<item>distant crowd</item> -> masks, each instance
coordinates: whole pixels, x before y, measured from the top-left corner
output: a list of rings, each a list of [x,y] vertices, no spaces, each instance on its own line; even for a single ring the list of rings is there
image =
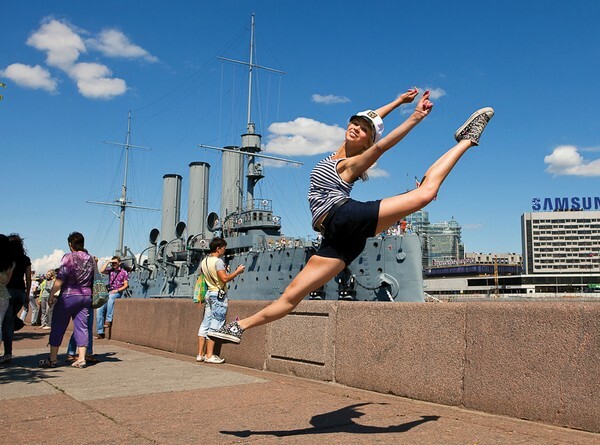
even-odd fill
[[[0,358],[0,365],[9,365],[13,358],[13,340],[15,335],[27,322],[49,332],[50,355],[38,362],[41,368],[54,368],[59,366],[58,351],[69,323],[73,322],[73,331],[68,344],[66,360],[75,368],[84,369],[88,364],[100,361],[93,351],[94,339],[104,339],[108,333],[109,339],[114,313],[114,304],[129,288],[129,274],[121,265],[121,259],[115,255],[98,269],[98,259],[90,255],[84,247],[84,236],[77,231],[68,235],[69,253],[64,255],[59,268],[49,270],[44,274],[39,274],[32,270],[31,259],[27,256],[23,239],[18,234],[0,235],[0,323],[2,327],[0,339],[3,343],[4,353]],[[199,283],[204,283],[205,288],[199,308],[201,312],[202,320],[198,333],[198,362],[217,364],[225,362],[215,352],[215,342],[208,337],[209,333],[219,330],[224,324],[228,308],[227,283],[245,271],[241,264],[231,273],[223,260],[227,244],[223,238],[216,237],[210,242],[209,251],[199,266]],[[94,310],[92,304],[95,285],[99,281],[106,283],[109,301]],[[94,335],[94,317],[96,322]]]
[[[58,351],[69,323],[73,321],[73,330],[67,350],[67,359],[73,368],[85,368],[88,363],[98,362],[98,358],[93,354],[93,340],[105,338],[106,330],[110,331],[114,314],[114,302],[124,294],[129,285],[128,272],[121,267],[121,259],[117,256],[112,257],[98,271],[97,258],[90,255],[84,247],[84,236],[78,232],[74,232],[69,235],[67,240],[70,252],[62,257],[60,268],[48,270],[45,274],[38,274],[32,270],[31,260],[27,255],[23,239],[18,234],[0,235],[0,339],[3,343],[4,353],[0,358],[0,365],[9,365],[13,357],[13,343],[15,332],[20,330],[28,319],[31,325],[49,331],[50,356],[38,362],[40,367],[53,368],[58,365]],[[95,280],[100,280],[100,276],[105,276],[108,290],[108,301],[96,310],[92,309],[92,286]],[[94,316],[96,316],[96,336],[94,337]]]

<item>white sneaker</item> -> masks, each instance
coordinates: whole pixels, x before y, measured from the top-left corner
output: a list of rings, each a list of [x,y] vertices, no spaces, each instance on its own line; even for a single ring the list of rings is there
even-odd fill
[[[201,362],[205,361],[206,357],[203,355],[197,355],[196,360],[197,362]]]
[[[205,363],[207,363],[220,364],[225,362],[225,360],[216,355],[212,355],[211,357],[208,357],[204,359]]]
[[[50,330],[51,328],[52,327],[45,325],[47,326],[44,326],[40,329],[46,330]]]

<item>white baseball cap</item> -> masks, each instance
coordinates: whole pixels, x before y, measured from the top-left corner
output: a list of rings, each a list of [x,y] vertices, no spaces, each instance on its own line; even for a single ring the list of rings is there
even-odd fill
[[[371,125],[372,129],[373,138],[373,142],[377,142],[381,137],[383,133],[384,129],[384,124],[382,119],[375,111],[371,110],[366,110],[357,113],[350,118],[349,121],[356,117],[359,117],[365,119]]]

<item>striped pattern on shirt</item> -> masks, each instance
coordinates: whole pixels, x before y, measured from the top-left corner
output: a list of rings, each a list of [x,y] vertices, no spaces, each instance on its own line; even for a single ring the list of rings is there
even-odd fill
[[[340,177],[337,171],[337,164],[346,158],[333,159],[334,153],[317,163],[310,175],[310,183],[308,195],[309,206],[312,214],[312,225],[315,230],[317,221],[333,207],[338,202],[343,199],[348,198],[354,185],[345,181]]]

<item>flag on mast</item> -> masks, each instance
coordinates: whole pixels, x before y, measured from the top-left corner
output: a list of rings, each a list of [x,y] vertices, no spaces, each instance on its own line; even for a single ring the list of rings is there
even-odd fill
[[[416,188],[418,188],[420,187],[422,182],[425,178],[424,176],[420,182],[417,176],[415,176],[415,182]],[[437,199],[437,195],[432,199],[435,200]]]

